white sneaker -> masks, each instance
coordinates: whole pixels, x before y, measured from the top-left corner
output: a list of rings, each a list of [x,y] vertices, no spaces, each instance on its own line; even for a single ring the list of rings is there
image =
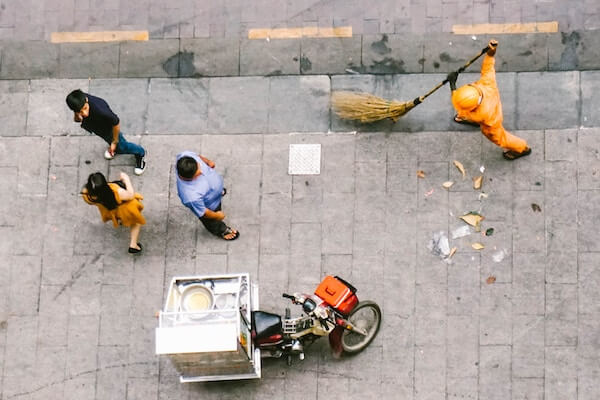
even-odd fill
[[[147,154],[147,153],[143,156],[136,160],[136,166],[134,169],[134,170],[135,175],[139,175],[138,176],[143,174],[146,168],[146,163],[145,158]]]
[[[107,150],[104,153],[104,158],[107,160],[112,160],[114,157],[114,155],[109,152],[111,151]]]

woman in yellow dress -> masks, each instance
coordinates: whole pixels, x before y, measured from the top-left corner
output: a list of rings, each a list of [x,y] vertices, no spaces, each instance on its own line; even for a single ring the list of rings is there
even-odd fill
[[[82,191],[83,199],[89,204],[98,206],[103,222],[112,221],[115,228],[122,225],[130,228],[130,242],[128,252],[134,254],[142,252],[142,245],[138,242],[141,226],[146,223],[145,219],[141,213],[144,205],[140,202],[144,197],[140,194],[135,192],[128,175],[122,172],[120,174],[120,181],[114,182],[108,182],[102,173],[97,172],[90,175],[87,182]]]

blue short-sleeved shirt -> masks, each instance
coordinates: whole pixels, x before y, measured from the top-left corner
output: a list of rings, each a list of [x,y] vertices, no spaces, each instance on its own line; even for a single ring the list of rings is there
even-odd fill
[[[191,181],[187,181],[180,178],[175,168],[178,196],[184,205],[192,210],[197,217],[202,217],[207,209],[214,211],[219,205],[221,201],[223,189],[223,179],[214,169],[209,167],[196,153],[189,151],[185,151],[177,155],[176,161],[185,156],[194,158],[197,162],[202,173]]]

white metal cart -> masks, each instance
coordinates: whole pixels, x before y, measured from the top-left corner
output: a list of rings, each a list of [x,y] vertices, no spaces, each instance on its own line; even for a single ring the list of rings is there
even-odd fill
[[[156,330],[156,354],[168,356],[179,373],[181,382],[194,382],[261,378],[260,350],[253,345],[251,335],[251,312],[258,309],[258,287],[251,283],[249,273],[239,274],[175,277],[171,281],[164,307],[159,316],[159,326]]]

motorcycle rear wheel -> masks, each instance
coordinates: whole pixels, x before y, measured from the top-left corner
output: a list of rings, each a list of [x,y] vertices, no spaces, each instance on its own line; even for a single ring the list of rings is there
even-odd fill
[[[352,310],[347,318],[347,320],[357,327],[367,331],[367,335],[364,336],[356,332],[345,330],[342,334],[341,342],[344,352],[351,354],[355,354],[360,352],[366,348],[373,340],[379,331],[381,322],[381,312],[380,308],[375,302],[369,301],[362,301]]]

